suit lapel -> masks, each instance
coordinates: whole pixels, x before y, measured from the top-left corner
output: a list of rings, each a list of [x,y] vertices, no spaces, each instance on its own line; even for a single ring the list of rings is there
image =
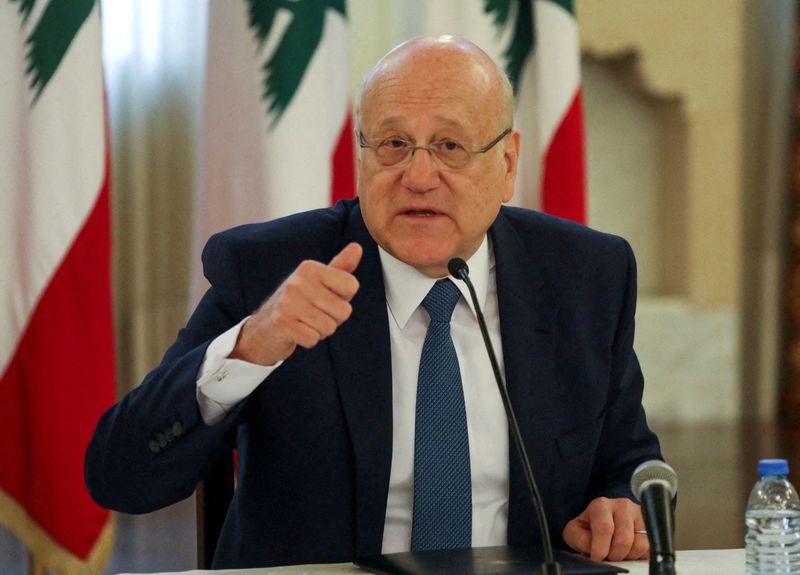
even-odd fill
[[[360,289],[352,301],[353,315],[343,323],[329,341],[335,376],[338,384],[346,422],[353,446],[355,474],[356,527],[356,556],[381,553],[385,515],[391,467],[392,435],[392,399],[390,339],[382,271],[377,246],[370,236],[362,219],[359,205],[354,204],[344,234],[344,243],[357,242],[364,248],[364,254],[355,274],[360,283]]]
[[[547,399],[555,397],[556,375],[554,360],[554,338],[556,310],[534,257],[536,246],[525,245],[502,211],[490,230],[494,245],[496,280],[506,383],[510,398],[540,491],[544,494],[548,491],[550,465],[544,424],[554,414]],[[535,526],[534,511],[523,473],[520,460],[513,443],[509,445],[510,454],[508,542],[512,544],[535,544],[538,540],[538,530]]]

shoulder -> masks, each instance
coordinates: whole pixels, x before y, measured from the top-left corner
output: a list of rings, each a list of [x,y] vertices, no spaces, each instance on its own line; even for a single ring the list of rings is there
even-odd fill
[[[502,210],[495,224],[495,253],[498,291],[503,273],[504,280],[515,277],[515,285],[544,285],[551,303],[558,311],[563,326],[583,326],[587,320],[595,326],[613,329],[622,312],[635,309],[636,293],[636,265],[633,253],[627,241],[618,236],[594,230],[580,224],[529,210],[510,208]]]
[[[215,234],[209,241],[214,242],[219,241],[250,246],[262,244],[291,246],[292,245],[304,246],[310,243],[320,243],[328,239],[342,235],[353,207],[357,202],[352,200],[338,202],[335,206],[306,211],[264,222],[240,225]]]
[[[234,255],[240,259],[251,260],[261,258],[268,254],[272,267],[284,259],[295,263],[298,259],[314,259],[321,260],[330,259],[338,250],[345,232],[351,213],[358,204],[357,200],[339,201],[335,206],[307,211],[260,223],[242,225],[214,234],[208,241],[203,253],[204,266],[213,265],[221,258],[228,258]]]
[[[623,263],[633,259],[633,254],[628,242],[620,236],[592,229],[584,225],[529,209],[503,206],[499,218],[503,218],[519,237],[523,245],[539,259],[588,265],[593,262],[605,265],[615,262]]]

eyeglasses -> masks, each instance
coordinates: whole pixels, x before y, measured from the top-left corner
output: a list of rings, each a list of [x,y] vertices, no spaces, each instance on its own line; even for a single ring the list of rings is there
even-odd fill
[[[511,132],[513,128],[508,128],[485,146],[476,150],[469,149],[468,145],[451,139],[432,142],[427,146],[416,146],[410,141],[397,137],[366,139],[361,131],[358,132],[360,147],[374,150],[378,162],[384,166],[396,166],[409,160],[417,150],[425,150],[444,165],[453,169],[463,168],[469,161],[473,155],[486,153]]]

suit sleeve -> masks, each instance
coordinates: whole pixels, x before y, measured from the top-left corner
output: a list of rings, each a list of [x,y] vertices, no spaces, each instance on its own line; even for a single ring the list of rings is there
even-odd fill
[[[642,402],[644,378],[633,347],[635,326],[636,292],[636,265],[634,255],[628,243],[620,238],[623,245],[623,257],[625,273],[625,282],[619,316],[612,344],[612,354],[609,384],[605,416],[587,495],[587,505],[592,499],[602,496],[613,498],[627,497],[633,499],[629,485],[631,475],[638,464],[649,459],[662,459],[659,443],[655,434],[648,427]]]
[[[231,433],[248,402],[242,402],[218,424],[206,425],[201,416],[196,398],[197,379],[207,347],[214,338],[240,321],[251,310],[244,310],[240,290],[236,252],[223,235],[217,235],[210,240],[203,253],[204,270],[212,285],[157,367],[147,375],[143,382],[107,411],[99,421],[85,456],[85,479],[91,496],[101,506],[127,513],[145,513],[167,506],[191,495],[216,455],[227,447],[226,438]]]

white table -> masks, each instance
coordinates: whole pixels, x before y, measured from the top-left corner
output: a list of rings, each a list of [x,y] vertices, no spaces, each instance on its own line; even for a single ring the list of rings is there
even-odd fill
[[[744,549],[732,549],[730,550],[689,550],[677,552],[677,575],[745,575]],[[165,573],[153,575],[308,575],[364,575],[368,572],[357,567],[350,563],[338,564],[294,566],[239,570],[219,570],[215,571],[201,570],[186,571],[180,573]],[[644,561],[614,563],[629,570],[632,575],[648,575],[648,562]]]
[[[678,575],[745,575],[745,562],[744,549],[732,549],[730,550],[697,550],[677,551],[676,567]],[[629,570],[632,575],[648,575],[648,562],[644,561],[613,563]]]

